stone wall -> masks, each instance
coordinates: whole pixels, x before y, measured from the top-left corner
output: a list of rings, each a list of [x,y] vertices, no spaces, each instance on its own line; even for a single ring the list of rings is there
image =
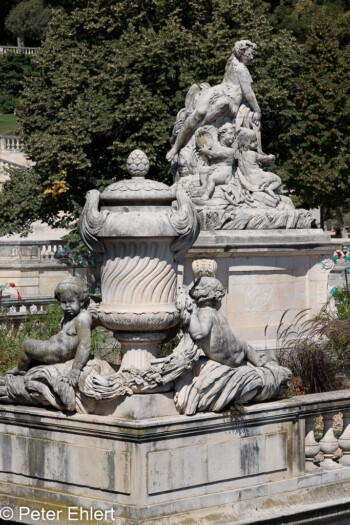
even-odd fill
[[[156,397],[167,397],[163,394],[132,396],[142,407],[139,416],[131,412],[123,418],[75,414],[69,417],[64,413],[37,408],[20,406],[0,406],[0,504],[12,510],[16,522],[20,507],[28,507],[33,511],[53,509],[61,513],[56,523],[69,525],[69,508],[74,508],[75,523],[87,524],[86,517],[79,519],[79,509],[107,512],[103,523],[116,525],[143,524],[173,525],[219,523],[271,523],[274,518],[302,516],[301,524],[317,510],[319,516],[328,516],[349,500],[350,486],[349,448],[346,439],[350,421],[346,415],[343,438],[330,437],[329,426],[317,448],[310,452],[310,424],[321,413],[329,423],[333,414],[340,411],[348,414],[350,403],[350,391],[320,393],[243,407],[240,412],[223,414],[201,413],[194,416],[163,416],[148,404],[157,405]],[[339,444],[345,453],[339,463],[332,458]],[[313,457],[321,447],[325,460],[315,464]],[[21,517],[20,523],[36,523],[30,516]]]
[[[55,256],[58,249],[61,245],[59,240],[34,240],[30,239],[14,240],[7,240],[0,240],[0,285],[9,282],[13,282],[23,298],[27,297],[42,296],[53,296],[55,288],[61,280],[70,275],[75,275],[81,277],[91,285],[95,287],[95,275],[92,269],[85,267],[70,266],[64,263],[60,263]]]
[[[332,253],[332,247],[329,236],[325,235],[322,230],[306,230],[242,231],[236,232],[230,231],[202,232],[192,249],[188,253],[181,278],[186,285],[193,281],[192,264],[193,260],[200,258],[214,259],[218,265],[217,277],[227,289],[227,294],[222,303],[222,310],[234,332],[262,351],[270,351],[276,347],[276,332],[282,315],[288,310],[284,320],[285,324],[291,323],[294,316],[306,308],[306,318],[312,318],[328,300],[328,275],[332,265],[323,265],[318,264]]]

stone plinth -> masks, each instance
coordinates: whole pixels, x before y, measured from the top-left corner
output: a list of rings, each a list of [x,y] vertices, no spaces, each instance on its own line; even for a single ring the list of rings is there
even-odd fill
[[[106,513],[103,523],[116,525],[157,524],[161,525],[217,523],[258,523],[263,520],[304,512],[304,517],[315,509],[330,508],[350,500],[350,467],[345,467],[333,472],[320,469],[315,473],[305,474],[304,452],[305,418],[332,411],[347,410],[350,405],[349,392],[340,391],[322,395],[312,395],[244,407],[241,413],[233,414],[202,413],[192,417],[176,415],[140,419],[138,413],[133,420],[131,412],[124,418],[83,415],[68,416],[60,412],[38,408],[8,405],[0,407],[0,506],[13,508],[15,521],[28,524],[37,522],[29,516],[18,516],[19,507],[60,511],[59,520],[52,523],[69,524],[68,507],[73,508],[75,522],[80,524],[99,523],[84,517],[76,520],[78,511],[91,508]]]
[[[222,305],[223,312],[235,333],[252,344],[261,351],[276,348],[276,331],[283,313],[288,310],[284,322],[286,327],[295,315],[304,309],[309,309],[303,319],[312,318],[326,302],[328,297],[327,285],[329,269],[323,268],[319,263],[333,252],[330,238],[322,230],[310,229],[308,230],[223,231],[201,232],[195,244],[186,257],[183,279],[184,284],[189,284],[193,280],[192,265],[193,260],[199,258],[215,259],[218,267],[217,276],[227,289],[227,294]]]

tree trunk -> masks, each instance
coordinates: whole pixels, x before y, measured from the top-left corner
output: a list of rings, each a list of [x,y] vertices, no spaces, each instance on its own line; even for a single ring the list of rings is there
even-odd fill
[[[336,214],[340,229],[340,233],[342,238],[349,238],[349,236],[346,227],[345,227],[342,215],[340,208],[336,208]]]

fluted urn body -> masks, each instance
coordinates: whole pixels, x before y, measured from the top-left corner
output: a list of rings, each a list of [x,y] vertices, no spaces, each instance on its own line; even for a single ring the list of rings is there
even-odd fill
[[[95,190],[90,191],[79,224],[81,234],[86,244],[93,250],[102,253],[103,259],[101,274],[101,284],[102,300],[98,314],[100,322],[115,333],[115,337],[121,342],[124,354],[122,364],[123,368],[133,366],[140,368],[148,366],[155,355],[158,343],[163,341],[178,323],[179,315],[175,305],[175,299],[177,275],[177,261],[182,258],[199,233],[198,219],[194,207],[185,193],[175,193],[175,189],[162,183],[144,178],[148,170],[148,159],[142,151],[136,150],[129,157],[127,164],[128,170],[132,177],[112,184],[101,194]]]

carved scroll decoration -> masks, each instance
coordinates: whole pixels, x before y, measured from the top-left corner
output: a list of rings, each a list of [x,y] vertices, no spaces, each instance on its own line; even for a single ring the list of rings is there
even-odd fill
[[[171,248],[174,253],[174,258],[176,262],[182,261],[190,247],[195,243],[200,231],[200,224],[198,215],[196,211],[196,208],[187,194],[179,185],[175,196],[176,197],[178,209],[169,216],[170,221],[174,229],[177,233],[180,236],[172,242]]]
[[[86,246],[93,252],[104,253],[104,248],[102,243],[97,239],[97,235],[101,229],[109,214],[109,210],[99,211],[100,193],[96,190],[90,190],[87,194],[86,202],[78,223],[78,230]]]

